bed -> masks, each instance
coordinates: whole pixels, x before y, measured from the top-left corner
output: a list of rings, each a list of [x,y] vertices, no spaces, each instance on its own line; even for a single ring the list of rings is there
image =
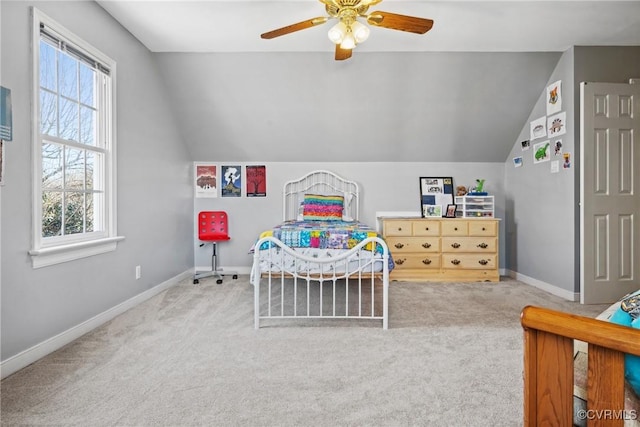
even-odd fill
[[[360,186],[329,171],[317,170],[298,179],[286,182],[283,188],[283,214],[281,222],[261,233],[251,250],[253,261],[250,280],[254,287],[254,327],[260,328],[261,321],[279,319],[349,319],[381,321],[383,329],[388,329],[388,299],[389,273],[394,266],[387,244],[375,229],[359,221]]]
[[[625,379],[625,355],[640,355],[640,330],[609,322],[600,317],[593,319],[543,308],[528,306],[521,312],[521,323],[524,329],[524,427],[546,425],[555,426],[640,426],[640,399]]]

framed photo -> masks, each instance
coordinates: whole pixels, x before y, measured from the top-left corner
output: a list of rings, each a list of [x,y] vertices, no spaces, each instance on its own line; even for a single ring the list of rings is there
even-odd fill
[[[195,163],[194,164],[194,178],[195,198],[213,198],[217,197],[217,168],[215,164],[205,163]]]
[[[445,210],[448,205],[453,203],[453,194],[454,190],[452,177],[419,177],[420,191],[420,200],[422,217],[442,217]]]
[[[448,218],[455,218],[456,216],[457,205],[455,204],[448,204],[446,210],[445,217]]]

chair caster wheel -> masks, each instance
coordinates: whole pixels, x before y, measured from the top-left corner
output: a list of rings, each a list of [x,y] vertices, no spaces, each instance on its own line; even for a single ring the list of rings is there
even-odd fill
[[[221,279],[219,279],[217,280],[216,281],[217,284],[222,284],[223,282],[223,280]]]
[[[237,279],[238,277],[238,275],[233,275],[233,279]]]
[[[199,280],[198,279],[194,279],[193,282],[194,285],[199,284]]]

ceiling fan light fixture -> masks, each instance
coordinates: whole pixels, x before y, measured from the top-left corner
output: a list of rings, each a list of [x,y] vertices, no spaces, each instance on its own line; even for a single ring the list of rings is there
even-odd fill
[[[351,26],[352,33],[355,39],[356,43],[361,43],[367,40],[368,36],[369,38],[370,31],[369,27],[355,20]]]
[[[356,45],[356,41],[351,31],[348,31],[343,40],[340,44],[340,48],[343,49],[347,49],[347,50],[355,48]]]
[[[302,21],[269,31],[260,35],[261,39],[271,39],[323,24],[332,19],[338,21],[328,31],[327,36],[335,45],[335,60],[339,61],[351,58],[353,49],[358,45],[366,41],[370,34],[370,27],[374,26],[418,34],[424,34],[433,27],[433,20],[429,19],[381,11],[367,12],[370,7],[379,3],[384,0],[319,0],[325,7],[326,15]]]
[[[331,41],[336,44],[341,44],[343,41],[347,33],[347,28],[344,23],[341,21],[334,25],[328,32],[328,36]]]

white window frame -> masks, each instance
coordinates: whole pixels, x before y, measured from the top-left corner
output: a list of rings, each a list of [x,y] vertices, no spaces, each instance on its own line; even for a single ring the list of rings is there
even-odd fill
[[[32,247],[29,253],[31,255],[33,268],[38,268],[87,257],[116,250],[117,242],[125,238],[117,235],[116,178],[116,147],[115,80],[116,62],[47,16],[36,8],[32,8],[32,116],[33,202]],[[104,231],[43,238],[42,233],[42,139],[40,132],[40,77],[39,73],[41,24],[50,32],[55,33],[58,38],[89,55],[109,69],[110,78],[105,79],[105,93],[108,94],[104,109],[100,110],[105,115],[95,123],[102,128],[98,132],[99,138],[104,138],[104,158],[102,167],[104,172],[104,207],[99,214],[103,220]]]

